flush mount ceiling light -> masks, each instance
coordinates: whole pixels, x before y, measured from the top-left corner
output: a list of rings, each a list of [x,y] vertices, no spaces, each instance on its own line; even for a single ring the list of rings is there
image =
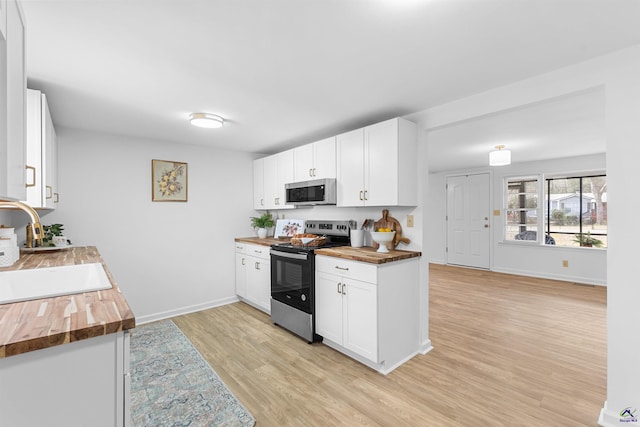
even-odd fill
[[[489,162],[490,166],[500,166],[509,165],[511,162],[511,150],[505,150],[505,145],[495,145],[496,151],[491,151],[489,154]]]
[[[192,125],[205,128],[218,128],[222,127],[224,123],[224,119],[220,116],[208,113],[192,113],[189,117]]]

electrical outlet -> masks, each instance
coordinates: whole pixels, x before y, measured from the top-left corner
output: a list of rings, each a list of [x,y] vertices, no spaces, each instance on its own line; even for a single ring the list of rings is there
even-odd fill
[[[407,215],[407,227],[414,227],[414,216],[412,215]]]
[[[563,260],[562,262],[562,266],[566,268],[567,267],[569,266],[569,261],[567,260]]]

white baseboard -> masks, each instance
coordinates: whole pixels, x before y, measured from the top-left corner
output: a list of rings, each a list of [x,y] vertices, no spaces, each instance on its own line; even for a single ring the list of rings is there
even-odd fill
[[[584,284],[606,287],[606,283],[598,282],[594,281],[592,278],[586,277],[567,275],[562,275],[550,274],[542,272],[513,269],[505,268],[491,268],[490,272],[491,271],[509,274],[513,274],[517,275],[555,280]]]
[[[426,340],[425,342],[421,343],[419,351],[420,354],[424,355],[433,350],[433,348],[431,340]]]
[[[204,303],[175,309],[143,316],[136,317],[136,324],[139,325],[182,315],[204,310],[229,304],[239,301],[239,299],[235,296]]]

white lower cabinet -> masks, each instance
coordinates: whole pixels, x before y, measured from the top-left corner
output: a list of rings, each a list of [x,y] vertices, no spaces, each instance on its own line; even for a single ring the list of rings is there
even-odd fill
[[[322,337],[325,344],[353,358],[386,375],[419,352],[419,258],[415,258],[383,264],[374,264],[349,260],[333,257],[316,255],[315,312],[316,333]]]
[[[129,333],[125,331],[87,339],[0,359],[0,425],[5,426],[125,427],[130,425],[129,402],[130,373],[129,368]]]
[[[240,299],[270,314],[271,277],[270,268],[270,246],[265,246],[236,242],[236,293]]]
[[[318,272],[316,278],[316,332],[325,339],[330,340],[357,354],[370,360],[374,363],[378,363],[377,348],[377,288],[375,284],[365,282],[337,275]]]

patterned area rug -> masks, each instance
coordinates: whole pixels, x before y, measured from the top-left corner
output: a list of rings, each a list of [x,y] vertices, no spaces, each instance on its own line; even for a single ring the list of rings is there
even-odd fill
[[[137,427],[148,426],[253,426],[256,421],[229,390],[192,344],[172,321],[167,320],[137,327],[131,332],[131,417],[132,425]]]

